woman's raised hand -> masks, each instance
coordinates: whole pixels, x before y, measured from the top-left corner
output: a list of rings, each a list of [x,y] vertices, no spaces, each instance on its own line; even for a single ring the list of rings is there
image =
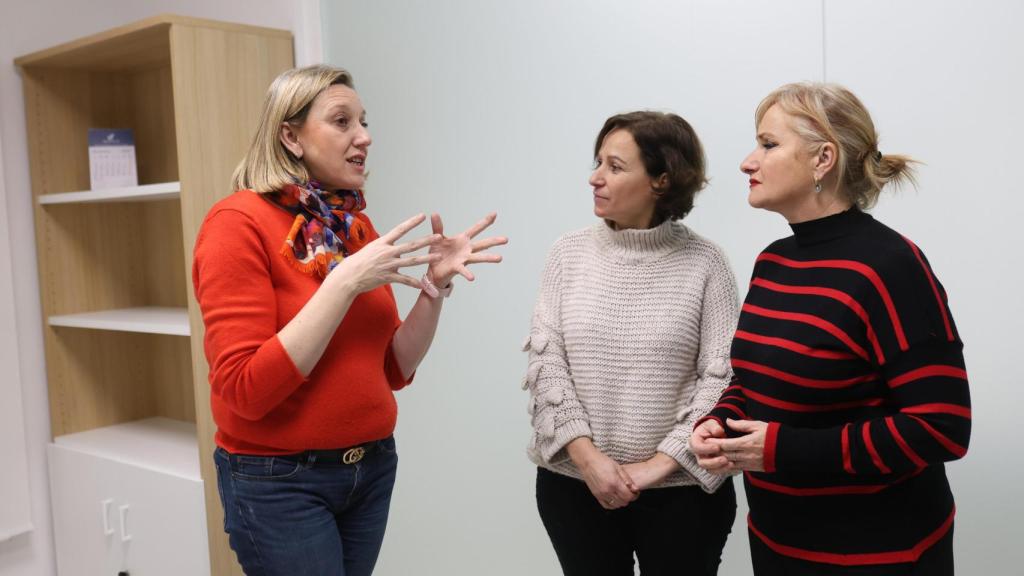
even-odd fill
[[[400,268],[434,263],[440,260],[444,255],[434,251],[433,246],[442,241],[441,234],[433,234],[408,242],[396,244],[402,237],[425,220],[425,214],[419,214],[403,222],[384,235],[371,242],[355,253],[347,257],[328,275],[328,279],[335,277],[340,281],[353,283],[356,293],[366,292],[388,283],[400,283],[415,288],[421,288],[420,280],[400,273]],[[425,255],[401,257],[405,254],[419,250],[431,245],[431,252]]]
[[[502,260],[501,255],[485,252],[492,247],[507,244],[508,238],[497,236],[473,242],[472,240],[496,220],[496,213],[490,214],[460,234],[449,237],[443,235],[443,225],[440,215],[435,213],[431,219],[434,234],[440,236],[440,241],[431,244],[430,254],[439,258],[432,262],[428,271],[429,278],[435,286],[442,288],[447,287],[455,275],[461,275],[471,282],[475,279],[474,274],[466,267],[470,264],[481,263],[496,263]]]

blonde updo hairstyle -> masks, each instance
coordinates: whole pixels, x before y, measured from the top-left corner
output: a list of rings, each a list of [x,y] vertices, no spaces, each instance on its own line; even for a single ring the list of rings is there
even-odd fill
[[[821,83],[795,83],[782,86],[763,99],[756,110],[755,126],[759,124],[771,106],[777,106],[794,120],[792,127],[807,145],[810,152],[816,154],[823,144],[830,142],[838,148],[835,168],[839,195],[863,210],[875,204],[882,188],[890,183],[900,186],[907,184],[916,185],[912,166],[916,161],[905,155],[881,154],[878,149],[878,136],[871,118],[863,103],[849,90],[837,84]]]
[[[309,182],[310,176],[302,160],[293,155],[280,141],[281,125],[286,122],[298,129],[304,124],[315,98],[333,85],[343,85],[355,89],[351,74],[343,69],[322,64],[287,70],[280,74],[272,83],[267,93],[258,127],[248,151],[233,173],[233,188],[237,190],[248,189],[261,193],[274,192],[289,184]]]

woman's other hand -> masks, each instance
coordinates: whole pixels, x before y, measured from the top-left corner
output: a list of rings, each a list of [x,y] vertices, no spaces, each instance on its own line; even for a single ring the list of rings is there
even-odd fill
[[[764,471],[764,449],[768,423],[761,421],[728,419],[726,423],[729,428],[745,435],[734,438],[710,438],[708,442],[718,446],[728,463],[725,467],[725,473],[737,471]]]
[[[385,284],[400,283],[417,289],[421,288],[420,280],[402,274],[398,271],[404,267],[435,263],[444,255],[432,252],[425,255],[402,257],[403,254],[416,251],[428,246],[432,247],[443,239],[438,233],[412,241],[395,245],[402,237],[425,220],[425,215],[421,214],[406,220],[381,237],[371,242],[355,253],[345,258],[328,276],[328,280],[332,280],[350,283],[356,293],[366,292]]]
[[[673,458],[663,453],[659,452],[646,461],[628,464],[623,466],[628,475],[635,483],[637,490],[643,491],[658,485],[674,472],[680,468],[679,463]]]
[[[729,461],[722,452],[719,445],[710,441],[714,439],[726,439],[725,430],[717,420],[709,419],[703,422],[694,429],[690,438],[690,447],[697,460],[698,464],[710,472],[717,474],[728,474]]]
[[[496,263],[502,260],[501,255],[485,252],[491,248],[506,244],[509,240],[505,237],[493,237],[474,242],[473,239],[496,221],[496,213],[490,214],[460,234],[449,237],[444,236],[443,225],[440,215],[435,213],[431,218],[433,233],[442,239],[431,245],[430,254],[439,258],[432,262],[428,271],[429,277],[435,286],[442,288],[447,287],[455,275],[461,275],[472,282],[476,276],[466,267],[470,264],[481,263]]]
[[[612,510],[624,507],[637,498],[639,491],[635,483],[623,467],[597,449],[589,438],[581,437],[571,442],[567,447],[570,456],[582,475],[587,486],[603,508]]]

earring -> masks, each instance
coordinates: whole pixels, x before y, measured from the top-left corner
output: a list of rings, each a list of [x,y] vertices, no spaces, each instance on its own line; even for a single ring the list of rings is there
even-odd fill
[[[822,189],[820,180],[814,179],[815,185],[815,192],[817,193],[821,193]]]

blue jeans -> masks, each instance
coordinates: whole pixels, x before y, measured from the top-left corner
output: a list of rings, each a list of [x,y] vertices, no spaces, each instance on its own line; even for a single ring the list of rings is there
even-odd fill
[[[374,442],[360,461],[351,464],[327,461],[317,453],[283,456],[257,456],[232,454],[220,448],[214,453],[220,497],[225,513],[225,529],[239,562],[248,576],[306,575],[313,576],[368,576],[372,573],[384,537],[397,467],[395,441],[393,437]]]

